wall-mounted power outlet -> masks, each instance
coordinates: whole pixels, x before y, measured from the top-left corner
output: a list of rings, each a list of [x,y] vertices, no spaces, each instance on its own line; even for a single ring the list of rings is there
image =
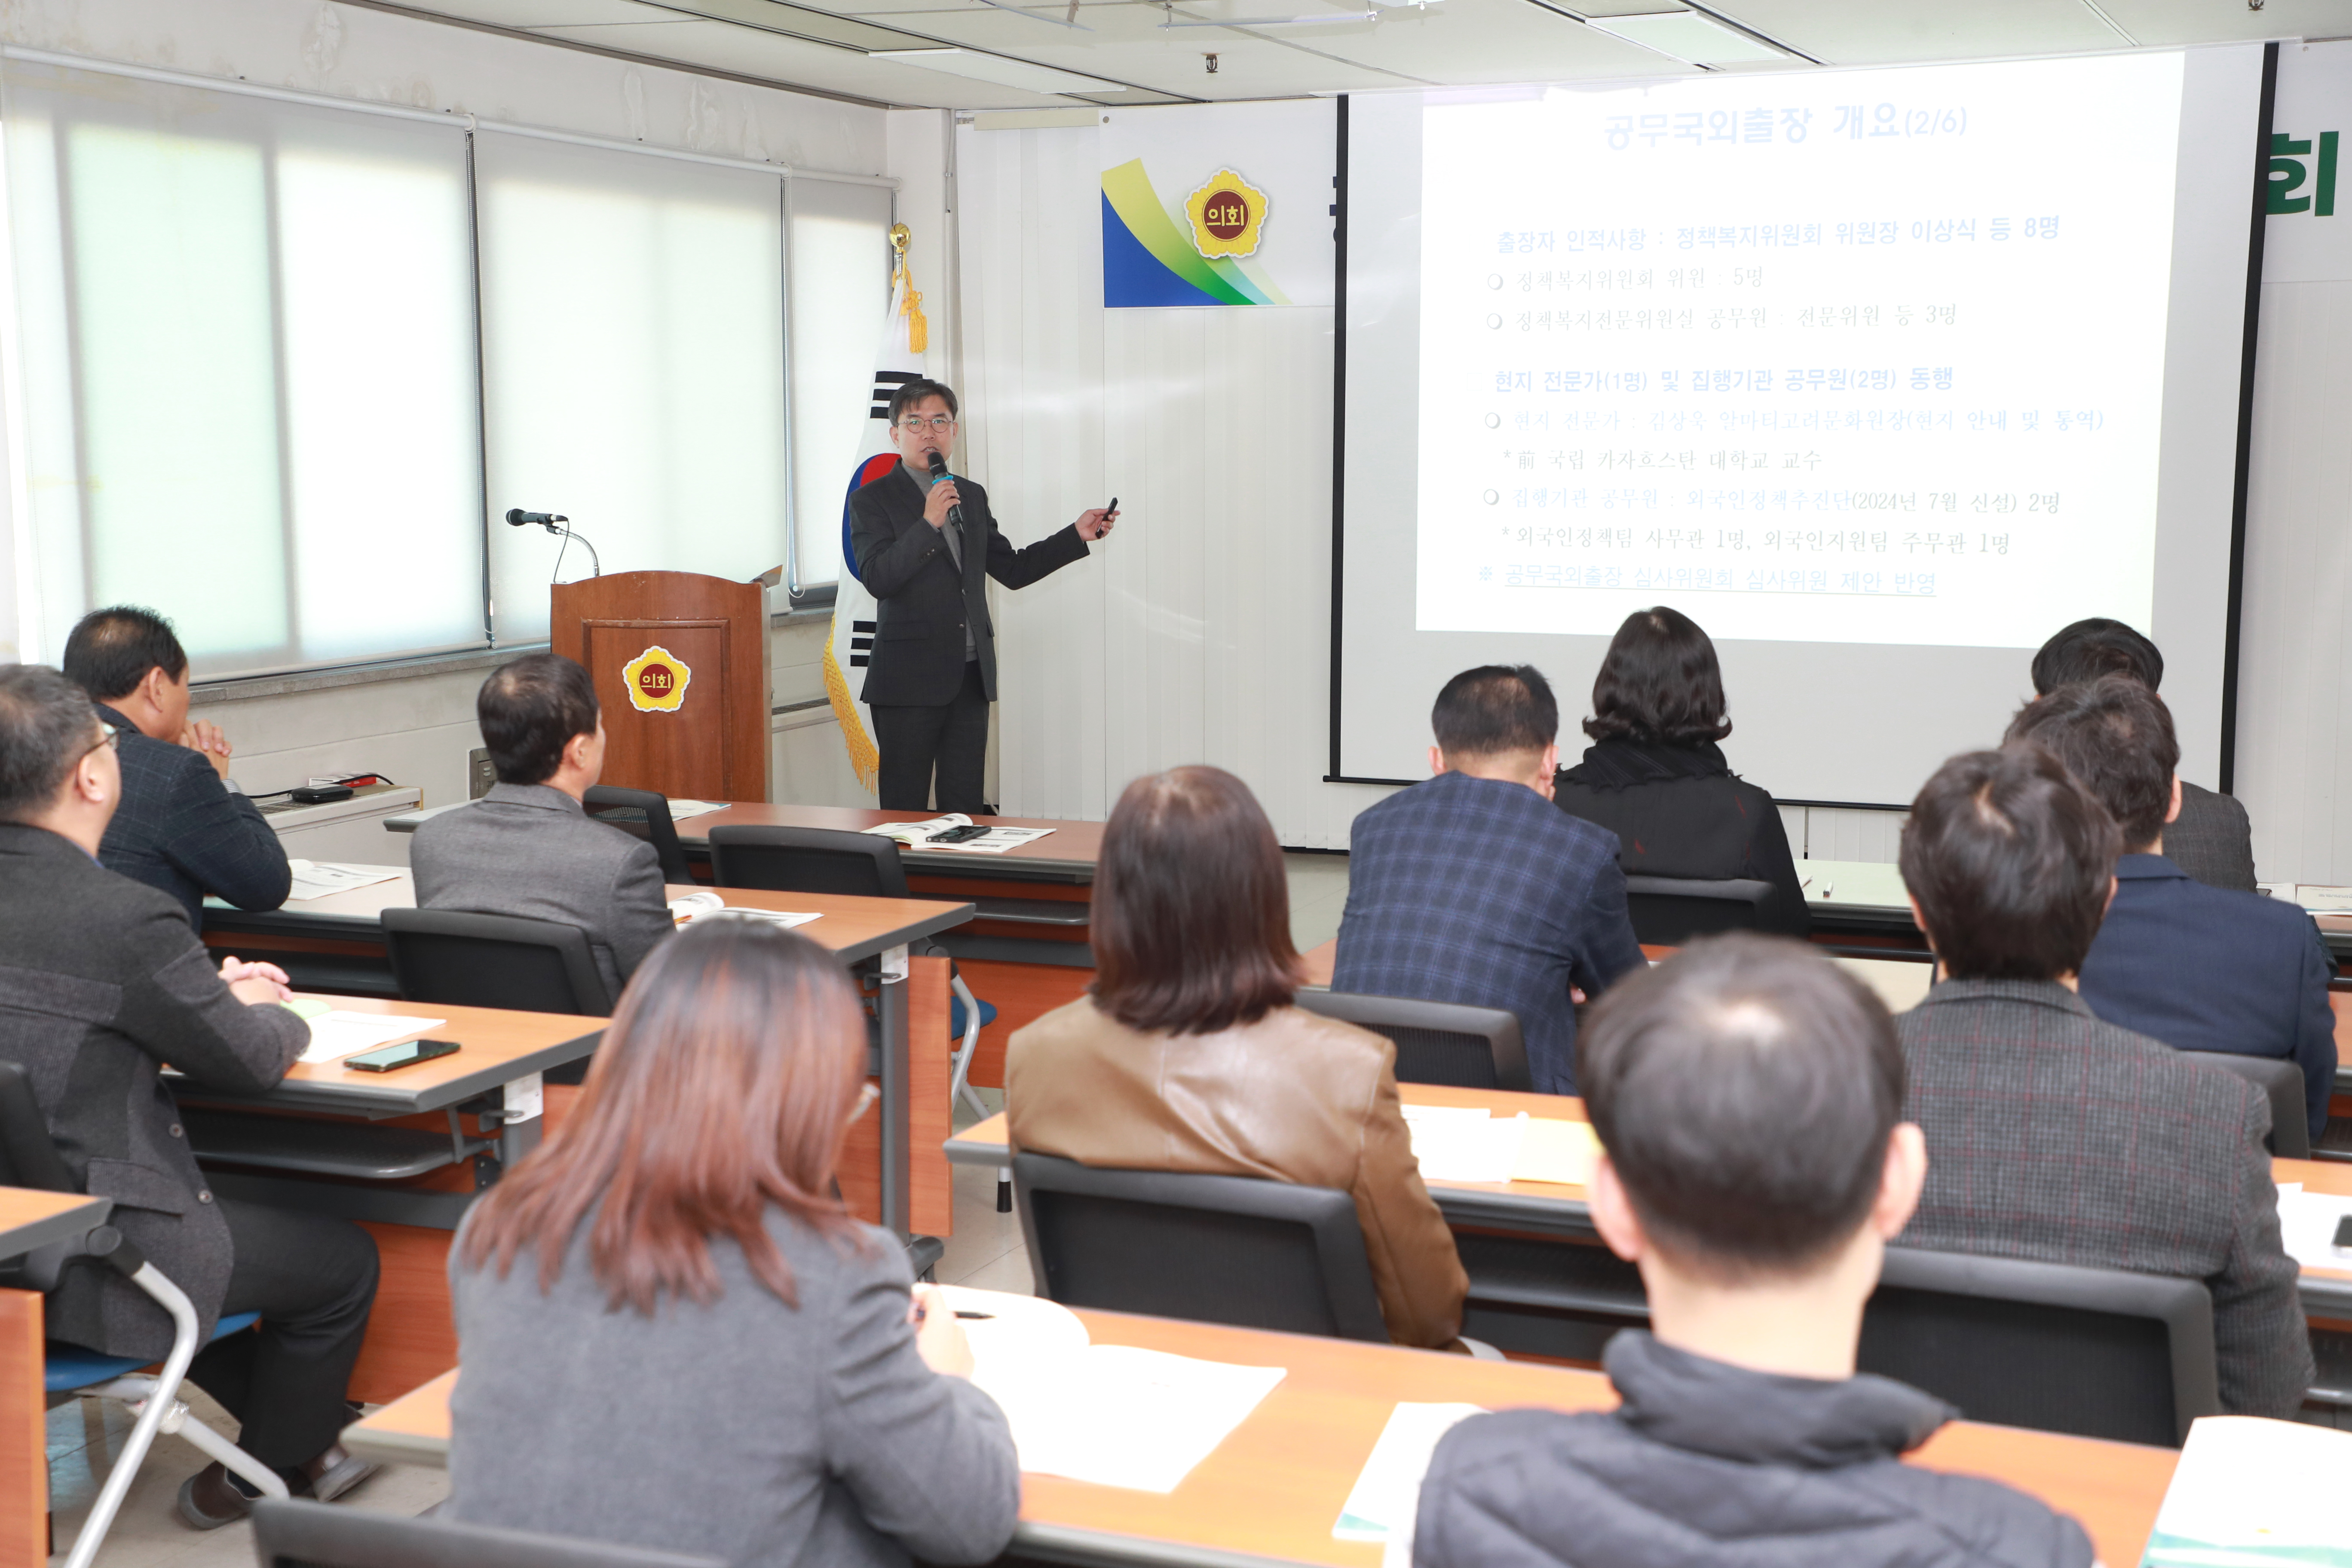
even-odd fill
[[[468,769],[469,799],[481,799],[498,781],[487,749],[478,748],[469,752]]]

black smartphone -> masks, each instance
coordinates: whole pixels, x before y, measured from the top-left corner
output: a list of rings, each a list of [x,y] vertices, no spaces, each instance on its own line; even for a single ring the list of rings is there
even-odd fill
[[[926,842],[952,844],[965,842],[986,835],[991,830],[983,826],[975,824],[952,826],[929,836]]]
[[[2352,1214],[2347,1214],[2340,1217],[2331,1243],[2332,1249],[2339,1255],[2352,1256]]]
[[[345,1058],[344,1065],[356,1070],[373,1072],[386,1072],[456,1053],[460,1047],[459,1043],[450,1040],[417,1039]]]

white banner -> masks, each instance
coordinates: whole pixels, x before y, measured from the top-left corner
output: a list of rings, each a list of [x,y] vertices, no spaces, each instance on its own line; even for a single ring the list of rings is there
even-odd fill
[[[2352,279],[2352,173],[2339,166],[2344,131],[2352,130],[2352,40],[2280,46],[2265,199],[2269,216],[2264,242],[2263,279],[2266,283]]]

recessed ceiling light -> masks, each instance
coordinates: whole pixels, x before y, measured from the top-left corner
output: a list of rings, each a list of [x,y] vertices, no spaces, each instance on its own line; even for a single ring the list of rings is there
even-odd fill
[[[1785,52],[1695,11],[1678,9],[1667,12],[1630,16],[1589,16],[1586,20],[1595,28],[1691,64],[1712,65],[1790,58]]]
[[[867,50],[869,58],[894,61],[953,75],[1043,93],[1060,94],[1123,90],[1119,84],[1013,58],[951,47]]]

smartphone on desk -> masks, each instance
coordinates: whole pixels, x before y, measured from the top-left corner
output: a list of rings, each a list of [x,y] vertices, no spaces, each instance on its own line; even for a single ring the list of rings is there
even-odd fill
[[[985,836],[990,830],[987,826],[980,825],[962,825],[950,827],[929,836],[926,842],[953,844],[966,842]]]
[[[417,1039],[345,1058],[343,1065],[356,1070],[371,1072],[387,1072],[456,1053],[460,1047],[459,1043],[448,1040]]]

